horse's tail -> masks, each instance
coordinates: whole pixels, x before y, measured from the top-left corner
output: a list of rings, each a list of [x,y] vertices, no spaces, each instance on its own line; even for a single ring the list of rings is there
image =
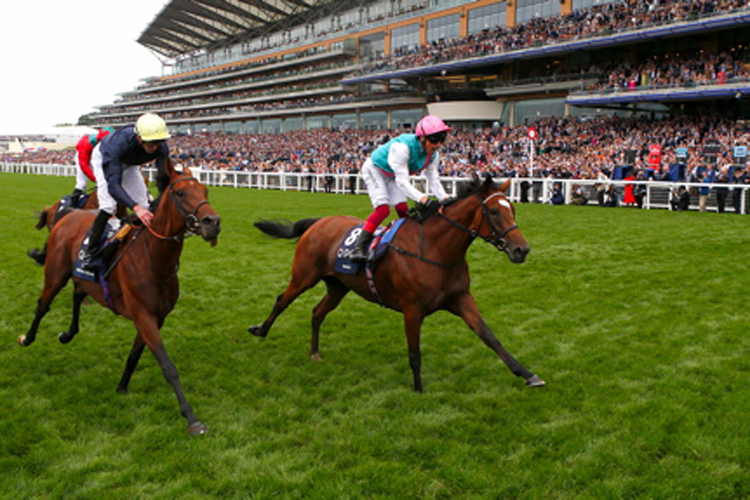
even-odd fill
[[[303,219],[293,223],[287,220],[280,221],[276,220],[259,220],[254,223],[255,227],[264,233],[277,238],[290,239],[300,238],[319,218],[310,218],[308,219]]]
[[[37,213],[37,222],[35,226],[36,230],[40,230],[47,225],[49,207],[45,207],[45,208]]]

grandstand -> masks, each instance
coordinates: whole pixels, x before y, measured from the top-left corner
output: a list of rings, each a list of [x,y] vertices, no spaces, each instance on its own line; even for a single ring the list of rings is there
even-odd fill
[[[740,0],[639,1],[627,0],[376,0],[172,0],[143,31],[138,41],[155,53],[169,70],[166,76],[151,78],[85,118],[87,125],[114,126],[132,122],[144,110],[161,113],[178,133],[216,132],[269,134],[323,128],[336,130],[408,128],[427,112],[437,114],[459,128],[517,125],[547,117],[649,114],[653,116],[717,113],[736,118],[749,117],[750,75],[746,67],[750,37],[750,4]]]

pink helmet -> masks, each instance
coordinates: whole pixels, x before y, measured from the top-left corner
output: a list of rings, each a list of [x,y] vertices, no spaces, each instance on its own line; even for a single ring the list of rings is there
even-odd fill
[[[444,123],[440,118],[434,115],[425,115],[419,122],[416,127],[416,136],[421,137],[428,136],[442,132],[448,132],[452,129]]]

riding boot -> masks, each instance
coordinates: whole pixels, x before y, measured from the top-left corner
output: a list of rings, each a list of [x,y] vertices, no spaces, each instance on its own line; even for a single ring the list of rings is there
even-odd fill
[[[84,272],[89,272],[93,274],[93,270],[90,267],[91,261],[94,255],[98,254],[100,247],[100,241],[105,230],[108,221],[111,216],[108,212],[100,209],[92,225],[85,247],[79,256],[81,263],[80,270]]]
[[[353,262],[363,262],[368,260],[369,248],[371,242],[373,238],[373,233],[367,232],[369,231],[362,230],[350,256],[350,260]]]
[[[84,193],[84,191],[76,188],[72,193],[70,197],[71,201],[71,207],[75,209],[81,208],[79,206],[80,198]]]

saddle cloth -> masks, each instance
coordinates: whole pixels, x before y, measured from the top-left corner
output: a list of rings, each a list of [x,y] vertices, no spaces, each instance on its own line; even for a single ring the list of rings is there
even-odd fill
[[[92,274],[81,269],[81,257],[88,245],[90,229],[83,241],[78,253],[78,257],[74,265],[73,276],[89,281],[96,282],[98,277],[102,277],[106,274],[108,263],[106,257],[113,255],[116,247],[112,248],[112,245],[119,245],[120,241],[130,229],[130,225],[126,224],[123,226],[119,219],[110,219],[101,240],[99,250],[92,258],[90,268],[94,271]]]
[[[357,274],[361,269],[364,263],[358,262],[352,262],[349,258],[357,241],[363,225],[358,225],[350,229],[343,240],[337,252],[337,257],[335,263],[335,271],[344,274]],[[391,222],[388,226],[378,228],[375,233],[373,240],[369,248],[369,255],[367,263],[371,265],[379,261],[385,256],[389,244],[405,220],[401,218]]]

